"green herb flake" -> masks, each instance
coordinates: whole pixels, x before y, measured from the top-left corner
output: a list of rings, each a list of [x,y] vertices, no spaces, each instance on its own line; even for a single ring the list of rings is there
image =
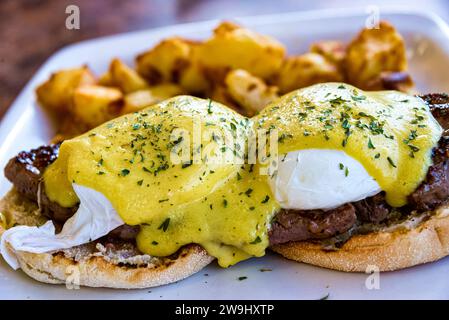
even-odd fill
[[[126,169],[122,169],[120,175],[123,176],[127,176],[130,172],[130,170]]]
[[[264,199],[264,200],[261,201],[262,204],[264,204],[268,202],[270,198],[267,194]]]
[[[168,219],[165,219],[163,223],[158,227],[158,230],[161,230],[162,229],[165,233],[168,228],[170,222],[170,218],[166,218]]]
[[[213,100],[209,99],[208,107],[207,110],[208,114],[212,114],[212,101]]]
[[[366,96],[351,96],[352,100],[357,102],[361,101],[366,100]]]
[[[390,157],[387,157],[387,159],[389,163],[392,167],[397,168],[397,167],[393,161]]]
[[[258,236],[257,236],[254,241],[250,242],[250,244],[257,244],[262,242],[262,239]]]

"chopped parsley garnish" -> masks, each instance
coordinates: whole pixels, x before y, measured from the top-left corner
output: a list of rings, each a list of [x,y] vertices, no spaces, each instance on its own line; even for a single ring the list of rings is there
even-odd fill
[[[267,194],[264,199],[264,200],[261,201],[262,204],[264,204],[268,202],[270,198]]]
[[[152,245],[158,245],[158,242],[156,241],[152,241]]]
[[[250,242],[250,244],[257,244],[261,242],[262,241],[260,237],[258,236],[257,236],[254,241]]]
[[[226,209],[228,205],[228,202],[225,198],[223,201],[223,205]]]
[[[182,164],[182,169],[189,167],[193,164],[193,161],[191,160]]]
[[[249,198],[251,194],[253,190],[254,189],[250,188],[246,190],[245,193]]]
[[[341,163],[339,163],[339,169],[342,170],[344,169],[344,165]]]
[[[212,101],[213,100],[209,99],[208,109],[207,110],[208,114],[212,114]]]
[[[378,153],[373,157],[376,159],[378,159],[380,157],[380,153]]]
[[[237,173],[237,180],[241,180],[242,178],[242,177],[238,171]]]
[[[349,168],[347,167],[345,167],[345,176],[346,178],[349,174]]]
[[[123,176],[127,176],[130,172],[130,170],[126,169],[122,169],[120,175]]]
[[[366,96],[351,96],[352,100],[357,102],[360,101],[366,100]]]
[[[369,138],[368,141],[368,148],[371,149],[375,149],[375,147],[372,142],[371,138]]]
[[[143,180],[139,180],[138,182],[137,180],[137,185],[142,186],[143,182]]]
[[[245,276],[241,276],[237,278],[239,281],[242,281],[247,279],[249,277]]]
[[[165,233],[168,228],[170,222],[170,218],[166,218],[168,219],[165,219],[163,223],[158,227],[158,230],[161,230],[162,229]]]
[[[392,167],[397,168],[395,164],[391,158],[389,157],[387,157],[387,159],[389,163]]]

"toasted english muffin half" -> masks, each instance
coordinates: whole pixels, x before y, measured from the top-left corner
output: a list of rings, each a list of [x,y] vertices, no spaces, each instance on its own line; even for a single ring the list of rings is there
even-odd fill
[[[27,275],[39,281],[52,284],[63,284],[70,281],[81,286],[131,289],[146,288],[169,284],[183,279],[201,270],[214,260],[203,248],[195,244],[188,245],[182,248],[174,255],[167,257],[154,257],[139,253],[135,245],[131,243],[126,243],[110,247],[94,241],[90,243],[68,249],[55,252],[39,254],[20,251],[16,253],[20,266]],[[48,220],[41,215],[38,205],[19,194],[13,188],[0,202],[0,211],[3,217],[0,226],[0,236],[8,226],[19,225],[40,226]]]
[[[320,243],[306,241],[294,242],[272,246],[272,250],[289,259],[339,271],[350,272],[390,271],[406,268],[438,260],[449,255],[449,205],[445,205],[438,208],[433,212],[427,212],[417,216],[413,215],[402,223],[384,228],[378,231],[365,234],[354,235],[340,248],[336,250],[325,250]]]

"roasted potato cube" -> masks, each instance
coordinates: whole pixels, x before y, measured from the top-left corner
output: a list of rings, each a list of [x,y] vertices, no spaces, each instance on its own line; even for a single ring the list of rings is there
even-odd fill
[[[252,31],[229,22],[223,22],[214,31],[214,35],[200,46],[198,50],[198,59],[203,67],[212,71],[207,74],[216,74],[225,76],[226,72],[235,69],[242,69],[246,70],[253,75],[267,80],[277,72],[281,66],[286,51],[283,45],[276,40],[268,36],[258,34]],[[218,82],[224,79],[218,79]]]
[[[136,62],[137,72],[153,85],[170,82],[180,84],[187,92],[196,93],[202,93],[209,89],[209,83],[201,71],[200,67],[196,59],[196,54],[199,43],[175,37],[164,40],[157,45],[152,49],[138,56]]]
[[[74,91],[77,87],[85,85],[90,85],[95,83],[95,78],[87,66],[82,66],[84,67],[61,70],[52,74],[50,78],[36,89],[37,98],[44,108],[60,113],[68,112],[71,106]]]
[[[115,88],[98,86],[99,85],[89,85],[77,88],[74,93],[73,100],[73,112],[75,119],[91,128],[107,121],[117,116],[122,106],[123,100],[123,94],[119,89]]]
[[[111,73],[110,73],[108,69],[108,71],[102,74],[98,79],[97,84],[101,86],[114,86],[112,79]]]
[[[328,60],[335,64],[342,69],[346,53],[346,47],[342,42],[338,41],[329,40],[327,41],[323,41],[317,42],[312,44],[310,48],[310,52],[320,54]]]
[[[379,90],[383,89],[380,77],[383,72],[399,72],[407,70],[406,50],[403,38],[395,29],[392,25],[384,21],[381,21],[378,29],[364,29],[359,34],[348,46],[345,62],[346,77],[349,83],[366,90]]]
[[[212,100],[221,103],[226,106],[240,113],[241,114],[245,114],[245,110],[241,107],[238,105],[236,101],[234,101],[227,88],[223,85],[215,85],[208,94],[207,96]]]
[[[174,84],[164,84],[155,86],[142,90],[136,91],[132,93],[125,95],[124,100],[124,107],[121,113],[124,114],[138,111],[146,107],[157,103],[174,96],[179,95],[184,93],[182,88]]]
[[[152,49],[136,57],[136,68],[138,73],[150,82],[150,84],[159,84],[163,82],[177,82],[180,72],[190,64],[190,58],[191,48],[188,41],[181,38],[167,38],[161,42]]]
[[[146,88],[148,85],[147,83],[137,72],[126,65],[119,59],[113,59],[109,67],[110,81],[112,85],[117,87],[121,89],[124,93],[128,93]]]
[[[247,71],[240,69],[229,72],[225,79],[225,83],[231,96],[239,105],[245,109],[247,116],[252,116],[262,110],[266,105],[274,100],[278,97],[278,88],[273,86],[267,86],[263,80],[250,74]]]
[[[331,62],[321,55],[316,53],[307,53],[301,55],[288,57],[285,61],[281,69],[276,82],[279,88],[281,93],[286,93],[296,89],[312,85],[318,83],[334,81],[343,81],[343,76],[339,71],[337,65]]]

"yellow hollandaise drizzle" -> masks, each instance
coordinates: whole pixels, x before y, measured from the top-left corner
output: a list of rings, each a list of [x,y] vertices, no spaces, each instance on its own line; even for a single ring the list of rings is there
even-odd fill
[[[137,113],[118,118],[74,139],[65,141],[61,146],[58,160],[46,170],[44,176],[46,192],[50,199],[68,207],[76,204],[78,199],[71,185],[75,183],[97,190],[106,196],[126,224],[142,226],[137,239],[138,248],[143,252],[155,256],[165,256],[175,253],[181,246],[191,243],[201,244],[211,255],[217,257],[220,265],[226,267],[251,256],[262,256],[268,244],[267,228],[273,215],[279,208],[272,195],[265,177],[257,174],[258,166],[245,164],[245,134],[252,124],[250,120],[219,104],[211,101],[185,96],[181,96]],[[182,145],[191,147],[187,159],[175,164],[172,157],[180,156],[175,150]],[[200,127],[201,142],[195,147],[193,137]],[[200,158],[194,161],[198,152]]]
[[[431,152],[441,136],[442,130],[440,126],[431,114],[428,107],[421,99],[395,91],[365,92],[347,84],[335,83],[325,83],[291,92],[274,102],[253,119],[257,128],[277,128],[279,135],[279,154],[285,154],[291,151],[306,149],[332,149],[341,150],[359,161],[385,192],[387,202],[395,208],[406,204],[408,195],[414,191],[424,178],[431,163]]]
[[[181,246],[191,243],[201,244],[224,268],[252,256],[262,256],[268,245],[268,227],[279,206],[272,194],[266,176],[260,174],[259,164],[245,164],[247,149],[245,138],[249,131],[261,129],[267,131],[277,129],[279,155],[300,149],[321,148],[342,150],[359,161],[387,194],[387,201],[394,206],[404,206],[407,197],[421,182],[431,164],[431,151],[441,135],[441,128],[431,115],[426,105],[419,99],[393,91],[367,93],[345,84],[329,83],[314,86],[295,91],[282,97],[251,119],[246,118],[220,104],[207,100],[186,96],[176,97],[136,113],[120,117],[102,125],[81,136],[64,142],[61,146],[58,159],[44,172],[45,189],[49,198],[66,207],[76,205],[79,201],[72,187],[73,182],[101,192],[108,199],[126,224],[142,226],[137,241],[138,248],[145,253],[156,256],[165,256],[175,253]],[[179,156],[188,149],[187,160]],[[199,140],[194,137],[199,128]],[[228,155],[231,162],[223,161]]]

